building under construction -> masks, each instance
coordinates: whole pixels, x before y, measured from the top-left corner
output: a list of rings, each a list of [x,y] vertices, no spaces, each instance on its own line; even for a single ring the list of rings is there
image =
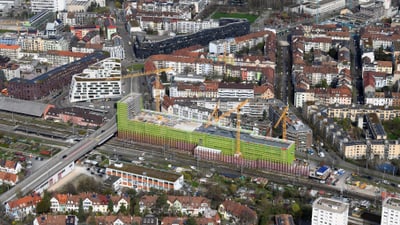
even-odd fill
[[[208,121],[189,120],[172,115],[160,113],[143,109],[141,95],[137,93],[132,93],[119,101],[117,105],[118,137],[123,139],[163,146],[169,146],[169,148],[177,149],[205,160],[220,161],[228,163],[238,164],[243,167],[276,170],[289,173],[293,173],[308,176],[308,168],[304,166],[300,166],[293,164],[295,157],[295,143],[292,141],[287,141],[279,139],[255,135],[250,132],[242,131],[240,135],[240,156],[237,155],[236,129],[211,126],[205,128],[204,123]]]

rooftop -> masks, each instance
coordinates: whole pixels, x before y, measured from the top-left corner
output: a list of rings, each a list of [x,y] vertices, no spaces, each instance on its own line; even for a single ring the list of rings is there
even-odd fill
[[[343,213],[349,210],[349,205],[346,203],[342,202],[338,200],[321,197],[314,201],[313,205],[313,209],[317,208],[318,209],[328,211],[334,213]]]
[[[385,207],[393,209],[400,210],[400,199],[398,198],[393,197],[389,197],[385,199],[383,203],[383,207]]]
[[[49,105],[41,103],[30,101],[22,100],[6,97],[0,97],[0,111],[14,112],[16,113],[28,115],[32,116],[41,117],[44,112],[48,106]]]
[[[150,123],[167,126],[177,129],[188,131],[193,131],[211,134],[214,135],[231,138],[236,138],[236,129],[232,128],[224,127],[209,126],[208,128],[204,127],[204,121],[198,121],[185,119],[174,115],[168,114],[158,113],[151,111],[146,110],[137,115],[134,119],[145,122]],[[291,141],[286,141],[281,139],[273,138],[268,138],[260,136],[256,136],[242,130],[240,137],[242,141],[257,143],[281,148],[285,149],[289,148],[292,143]]]
[[[142,175],[168,181],[174,182],[182,176],[182,175],[177,174],[169,172],[143,167],[132,165],[123,164],[123,166],[121,167],[117,167],[114,165],[109,166],[108,168],[111,169],[123,171],[139,175]]]

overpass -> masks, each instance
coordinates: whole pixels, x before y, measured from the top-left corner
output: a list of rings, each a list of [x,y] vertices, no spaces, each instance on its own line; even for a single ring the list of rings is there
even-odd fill
[[[114,116],[103,126],[95,132],[78,143],[70,148],[62,151],[58,154],[47,161],[45,165],[20,182],[16,184],[13,188],[4,193],[0,197],[0,202],[3,204],[11,200],[16,197],[16,193],[20,192],[24,195],[34,190],[38,187],[50,183],[50,178],[58,173],[64,168],[71,166],[72,163],[97,146],[104,142],[110,138],[117,132],[116,117]],[[64,154],[66,157],[64,158]]]

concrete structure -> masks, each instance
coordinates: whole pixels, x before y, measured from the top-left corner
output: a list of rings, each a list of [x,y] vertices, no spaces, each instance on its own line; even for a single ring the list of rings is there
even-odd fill
[[[70,88],[69,98],[70,102],[89,101],[97,99],[113,98],[117,98],[121,96],[121,60],[116,58],[107,58],[90,66],[81,73],[73,76]]]
[[[107,176],[116,176],[122,178],[117,181],[120,188],[125,187],[134,189],[138,191],[150,191],[151,188],[167,191],[176,190],[180,190],[183,186],[184,180],[183,175],[147,168],[119,163],[109,166],[106,170]]]
[[[349,206],[348,204],[337,200],[326,198],[321,197],[314,201],[313,205],[312,218],[312,225],[324,225],[328,224],[335,225],[341,225],[348,224],[348,220]]]
[[[31,3],[31,8],[32,12],[36,13],[41,12],[44,10],[48,10],[52,12],[63,11],[66,9],[66,0],[32,0]]]
[[[191,152],[195,149],[194,155],[209,160],[222,161],[227,163],[240,164],[250,168],[261,168],[277,170],[293,173],[297,172],[302,174],[306,168],[296,170],[291,166],[294,159],[294,155],[295,145],[293,141],[288,141],[256,135],[252,132],[242,132],[240,144],[241,146],[241,157],[235,157],[235,151],[236,145],[234,140],[236,132],[235,128],[220,128],[212,126],[208,128],[202,126],[203,121],[187,120],[183,118],[167,114],[153,112],[146,110],[142,110],[141,95],[136,93],[124,97],[117,105],[118,137],[125,139],[158,145],[167,145],[185,152]]]
[[[398,198],[393,197],[389,197],[385,199],[382,204],[381,225],[399,225],[400,223],[400,199]]]

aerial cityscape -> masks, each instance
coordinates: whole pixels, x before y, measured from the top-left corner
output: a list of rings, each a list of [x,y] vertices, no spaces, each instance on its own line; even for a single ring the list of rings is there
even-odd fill
[[[81,0],[0,0],[0,225],[306,225],[400,225],[400,2],[389,0]]]

